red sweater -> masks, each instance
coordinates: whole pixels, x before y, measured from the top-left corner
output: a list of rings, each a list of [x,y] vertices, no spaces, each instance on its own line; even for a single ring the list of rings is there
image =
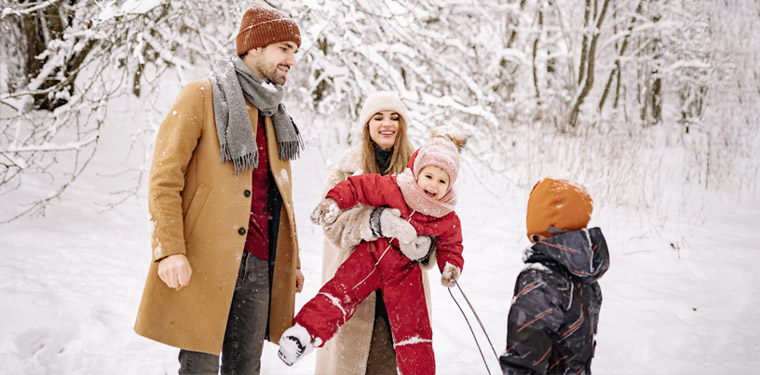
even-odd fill
[[[411,214],[410,222],[419,235],[435,236],[436,256],[439,268],[442,272],[444,266],[448,262],[462,270],[464,261],[462,256],[463,246],[460,220],[454,211],[439,218],[415,212],[407,205],[397,184],[395,175],[363,174],[364,175],[352,176],[339,183],[327,193],[327,197],[334,199],[338,204],[339,208],[346,209],[354,206],[359,203],[372,206],[387,206],[401,210],[401,216],[408,220]],[[380,247],[387,246],[388,238],[381,238],[377,240]],[[392,239],[391,244],[398,249],[398,243],[397,239]]]
[[[257,125],[256,138],[259,162],[252,174],[252,189],[244,194],[251,194],[251,207],[247,238],[244,248],[257,258],[264,260],[269,260],[269,236],[268,232],[269,220],[271,209],[269,202],[269,191],[272,180],[268,160],[266,134],[263,118],[259,116]]]

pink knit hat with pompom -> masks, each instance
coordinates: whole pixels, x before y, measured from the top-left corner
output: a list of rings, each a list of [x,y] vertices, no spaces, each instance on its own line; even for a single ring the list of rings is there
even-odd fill
[[[434,137],[419,149],[413,163],[413,172],[415,179],[418,177],[419,173],[424,167],[432,165],[442,169],[449,175],[449,189],[453,186],[458,174],[460,163],[459,153],[455,144],[446,138]]]

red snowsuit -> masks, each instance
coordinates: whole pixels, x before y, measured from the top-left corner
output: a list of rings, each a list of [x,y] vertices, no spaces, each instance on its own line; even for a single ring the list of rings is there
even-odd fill
[[[307,302],[293,320],[304,327],[315,340],[317,346],[321,346],[337,332],[340,326],[350,319],[358,306],[372,291],[380,288],[388,312],[399,371],[403,374],[435,374],[435,362],[432,344],[432,334],[422,281],[422,269],[400,252],[397,239],[380,238],[372,242],[362,242],[338,269],[333,278],[322,287],[316,297]],[[462,238],[459,218],[453,211],[439,218],[426,215],[413,211],[406,203],[393,175],[366,174],[350,177],[335,186],[327,195],[338,203],[339,208],[346,209],[360,203],[373,206],[389,206],[400,210],[402,217],[408,219],[419,235],[435,236],[437,262],[440,270],[448,263],[462,269],[464,261],[462,257]]]

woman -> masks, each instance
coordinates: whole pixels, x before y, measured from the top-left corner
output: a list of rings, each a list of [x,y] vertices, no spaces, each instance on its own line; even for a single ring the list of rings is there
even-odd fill
[[[341,181],[352,175],[364,173],[397,174],[403,171],[414,150],[407,140],[407,108],[395,94],[388,92],[377,92],[367,98],[361,111],[359,121],[363,128],[362,142],[349,150],[342,156],[327,181],[325,193]],[[377,298],[380,291],[376,291],[360,305],[354,315],[324,347],[317,351],[315,374],[396,374],[396,360],[386,311],[381,298]],[[331,279],[337,269],[348,257],[355,246],[362,240],[376,240],[370,227],[370,217],[375,207],[357,206],[342,213],[334,223],[325,228],[322,277],[323,283]],[[429,307],[429,285],[426,272],[423,272],[423,282]],[[410,225],[402,218],[396,225]]]

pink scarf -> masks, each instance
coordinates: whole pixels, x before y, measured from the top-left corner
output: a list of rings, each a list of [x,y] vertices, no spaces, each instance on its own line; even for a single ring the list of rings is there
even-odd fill
[[[423,214],[437,218],[440,218],[453,211],[457,200],[456,192],[451,186],[449,191],[439,200],[429,196],[418,186],[415,178],[411,169],[407,168],[397,176],[397,183],[408,206],[414,210]]]

